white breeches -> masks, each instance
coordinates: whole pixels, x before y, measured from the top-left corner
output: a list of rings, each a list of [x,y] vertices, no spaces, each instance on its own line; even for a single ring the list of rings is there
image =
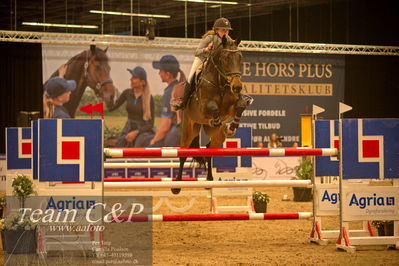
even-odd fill
[[[188,78],[187,82],[191,82],[191,80],[193,76],[198,68],[202,63],[201,59],[200,58],[196,56],[194,59]]]

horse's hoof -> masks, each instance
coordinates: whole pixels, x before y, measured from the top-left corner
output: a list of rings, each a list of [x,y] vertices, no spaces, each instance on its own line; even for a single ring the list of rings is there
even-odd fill
[[[225,135],[228,137],[234,136],[236,132],[236,129],[232,130],[230,128],[226,128],[225,131]]]
[[[171,189],[172,193],[175,194],[175,195],[180,193],[181,189],[179,188],[175,188]]]

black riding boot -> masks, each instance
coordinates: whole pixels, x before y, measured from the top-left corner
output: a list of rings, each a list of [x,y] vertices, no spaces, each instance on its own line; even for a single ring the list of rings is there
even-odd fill
[[[175,106],[176,111],[177,110],[181,110],[185,109],[190,98],[195,89],[195,87],[193,83],[195,82],[193,77],[190,82],[186,82],[185,86],[184,93],[181,103]]]

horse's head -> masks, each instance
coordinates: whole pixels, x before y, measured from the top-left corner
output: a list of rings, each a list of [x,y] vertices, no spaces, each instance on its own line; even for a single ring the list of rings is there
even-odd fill
[[[236,92],[240,92],[242,88],[241,75],[241,65],[242,55],[238,48],[240,40],[233,41],[223,36],[221,45],[216,50],[214,56],[219,59],[217,60],[220,74],[227,80],[231,88]]]
[[[103,50],[99,48],[92,44],[89,51],[87,51],[87,60],[85,64],[85,73],[87,85],[95,91],[96,95],[102,98],[107,102],[111,101],[115,93],[115,88],[112,80],[110,77],[110,67],[108,63],[108,58],[106,54],[107,48]]]

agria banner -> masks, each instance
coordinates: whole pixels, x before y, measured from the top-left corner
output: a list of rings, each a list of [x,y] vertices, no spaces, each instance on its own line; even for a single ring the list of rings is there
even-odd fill
[[[254,97],[254,103],[243,113],[242,126],[253,128],[253,142],[268,142],[270,134],[275,133],[283,137],[283,146],[289,146],[294,142],[299,142],[300,128],[300,115],[311,111],[311,106],[315,104],[327,109],[322,118],[336,119],[338,114],[338,102],[344,100],[344,71],[345,63],[344,56],[328,55],[287,54],[273,53],[245,52],[242,65],[243,87],[244,92]]]

